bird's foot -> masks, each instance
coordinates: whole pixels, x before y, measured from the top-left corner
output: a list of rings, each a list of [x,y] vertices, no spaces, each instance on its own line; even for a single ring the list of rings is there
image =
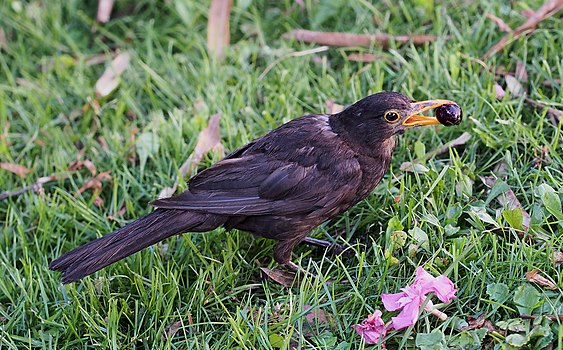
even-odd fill
[[[328,241],[314,238],[310,237],[306,237],[302,242],[302,243],[306,243],[312,245],[316,247],[323,248],[331,251],[333,254],[338,255],[342,254],[345,250],[346,247],[343,245],[335,243],[332,243]]]
[[[291,261],[288,262],[283,264],[284,267],[289,270],[293,272],[297,275],[301,275],[302,277],[306,276],[313,277],[315,276],[309,272]]]

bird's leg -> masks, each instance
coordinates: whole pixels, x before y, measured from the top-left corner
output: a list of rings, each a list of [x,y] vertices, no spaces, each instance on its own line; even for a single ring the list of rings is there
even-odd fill
[[[306,243],[312,245],[316,247],[323,248],[330,248],[332,245],[332,243],[328,241],[314,238],[308,236],[303,239],[302,243]]]
[[[329,249],[334,253],[338,255],[342,253],[345,249],[346,248],[342,245],[336,243],[332,243],[328,241],[314,238],[308,236],[308,237],[303,238],[302,243],[306,243],[320,248]]]
[[[309,272],[299,266],[291,261],[291,257],[292,251],[295,245],[299,242],[296,238],[292,240],[285,240],[279,241],[274,249],[274,258],[278,263],[286,268],[291,271],[295,273],[299,272],[303,276],[307,275],[312,276]]]

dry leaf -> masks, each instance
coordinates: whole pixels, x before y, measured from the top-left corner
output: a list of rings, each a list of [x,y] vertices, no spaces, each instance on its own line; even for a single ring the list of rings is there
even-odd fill
[[[508,91],[515,97],[519,97],[525,94],[526,90],[516,78],[510,75],[506,75],[505,78],[507,86]]]
[[[412,163],[413,162],[403,162],[400,167],[400,170],[406,172],[411,172],[421,174],[428,172],[429,170],[427,167],[420,163],[416,162]]]
[[[76,196],[80,195],[81,194],[85,191],[89,189],[93,189],[96,191],[100,191],[102,188],[102,182],[105,180],[110,180],[113,178],[109,175],[111,171],[107,171],[99,174],[92,178],[88,179],[84,182],[82,187],[76,192]]]
[[[129,67],[130,63],[130,55],[128,52],[124,52],[117,55],[106,69],[102,75],[98,80],[95,85],[95,89],[97,96],[101,97],[109,95],[119,84],[121,74]]]
[[[127,211],[126,205],[124,204],[118,211],[116,214],[117,215],[109,215],[107,216],[108,220],[115,221],[119,218],[123,217]]]
[[[207,32],[207,44],[209,52],[215,57],[219,59],[223,58],[229,45],[230,40],[229,25],[229,18],[233,2],[232,0],[212,0],[212,2],[209,10]]]
[[[221,143],[219,123],[220,119],[220,112],[211,117],[207,127],[201,131],[198,137],[198,141],[194,150],[182,165],[179,170],[179,176],[177,177],[173,187],[165,187],[159,195],[158,199],[170,197],[173,193],[174,194],[181,178],[185,177],[187,174],[197,167],[203,158],[209,151],[214,150],[221,152],[223,152],[223,147]]]
[[[517,60],[515,74],[516,79],[521,82],[525,82],[524,83],[528,81],[528,75],[524,62],[520,60]]]
[[[20,165],[11,163],[2,163],[4,162],[0,163],[0,168],[13,173],[23,178],[24,177],[33,170]]]
[[[485,314],[483,311],[477,318],[476,318],[472,316],[468,316],[468,321],[467,319],[468,326],[462,327],[458,330],[463,331],[465,331],[477,329],[483,329],[481,328],[487,329],[488,332],[492,332],[497,330],[490,320],[486,319]]]
[[[89,170],[93,177],[94,176],[95,176],[97,172],[96,167],[93,162],[89,160],[85,160],[83,163],[85,168]]]
[[[544,80],[542,81],[542,85],[549,87],[553,87],[557,85],[561,85],[561,79],[553,79],[551,80]]]
[[[513,41],[521,36],[532,32],[540,22],[552,16],[563,8],[563,0],[547,0],[543,5],[528,18],[526,22],[517,28],[511,33],[506,34],[501,40],[490,48],[484,56],[485,59],[504,49],[509,42]]]
[[[495,96],[497,100],[501,100],[505,97],[506,93],[502,86],[495,82],[494,84],[495,92]]]
[[[348,60],[358,62],[372,62],[381,59],[385,58],[384,57],[383,55],[379,55],[368,53],[352,53],[347,56]]]
[[[344,110],[344,106],[336,103],[332,100],[328,100],[327,99],[326,104],[328,110],[328,114],[336,114],[341,112]]]
[[[309,324],[314,325],[315,323],[320,324],[327,324],[329,321],[329,317],[327,317],[327,315],[325,311],[319,308],[311,309],[311,306],[306,304],[305,306],[304,304],[304,310],[308,312],[304,315],[306,319]]]
[[[292,287],[296,281],[296,273],[277,269],[271,269],[260,267],[260,269],[268,278],[281,285],[288,288]]]
[[[497,25],[500,30],[500,31],[510,33],[512,32],[512,28],[507,24],[500,18],[492,14],[486,14],[486,17],[490,19]]]
[[[401,43],[412,43],[415,45],[422,45],[426,43],[435,41],[437,37],[433,35],[411,35],[393,36],[381,33],[377,34],[357,34],[338,32],[319,32],[300,29],[296,29],[284,34],[284,39],[293,39],[309,43],[314,43],[322,45],[346,47],[355,46],[362,46],[369,47],[373,45],[378,45],[387,48],[391,42]]]
[[[334,322],[331,314],[319,308],[313,308],[309,305],[305,304],[303,308],[306,313],[305,315],[305,319],[307,322],[303,324],[303,328],[302,333],[305,337],[311,337],[318,333],[324,329],[329,329]]]
[[[102,198],[98,195],[96,195],[95,199],[94,197],[94,202],[93,202],[96,207],[101,207],[99,208],[103,207],[104,203]]]
[[[110,20],[112,9],[114,4],[114,0],[98,0],[98,5],[97,16],[96,18],[98,22],[102,23],[106,23]]]
[[[470,140],[472,136],[467,132],[463,132],[460,136],[455,139],[448,142],[442,146],[434,150],[427,153],[423,158],[427,160],[434,157],[435,156],[449,151],[451,148],[463,145],[469,140]]]
[[[525,274],[526,280],[537,284],[548,289],[554,290],[558,288],[554,281],[550,278],[546,278],[542,276],[540,270],[536,269],[533,269]]]
[[[552,255],[552,259],[555,265],[559,265],[559,264],[563,263],[563,252],[559,251],[554,251]]]
[[[92,176],[95,176],[97,173],[96,167],[92,161],[90,160],[85,160],[83,161],[79,159],[72,161],[67,168],[67,170],[72,171],[78,171],[82,169],[84,167],[89,170]]]
[[[183,323],[182,321],[178,321],[166,326],[164,335],[165,337],[170,339],[174,337],[174,335],[183,327]]]
[[[110,151],[109,146],[105,138],[101,135],[97,137],[97,139],[100,146],[103,151],[108,152]]]

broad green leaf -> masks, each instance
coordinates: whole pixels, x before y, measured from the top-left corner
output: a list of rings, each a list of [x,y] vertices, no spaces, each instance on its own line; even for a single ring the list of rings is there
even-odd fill
[[[435,215],[428,213],[423,215],[423,219],[428,222],[438,227],[442,227],[438,219]]]
[[[551,329],[548,325],[536,325],[530,332],[528,335],[528,341],[532,349],[543,349],[552,342],[554,337],[553,333]]]
[[[470,210],[470,214],[472,214],[482,221],[493,225],[496,227],[500,226],[499,225],[486,211],[486,209],[481,207],[471,206]]]
[[[522,209],[520,208],[513,208],[515,209],[507,210],[503,210],[502,213],[503,218],[505,219],[510,226],[511,227],[520,230],[524,229],[523,228],[523,216]]]
[[[500,195],[507,191],[510,187],[507,183],[501,180],[497,179],[493,186],[492,187],[488,196],[485,202],[486,205],[490,204],[489,203]]]
[[[561,201],[558,194],[552,187],[547,184],[542,184],[538,186],[537,191],[543,203],[547,210],[559,220],[563,220],[563,217]]]
[[[462,208],[460,205],[456,204],[447,208],[446,215],[447,221],[453,223],[457,223],[457,220],[460,216],[462,212]]]
[[[269,335],[269,341],[272,348],[280,348],[280,349],[285,347],[285,338],[278,334],[273,333]]]
[[[508,330],[512,332],[522,332],[526,330],[526,326],[523,321],[523,320],[518,318],[516,319],[509,319],[504,321],[500,321],[496,323],[496,326],[503,330]]]
[[[422,160],[424,159],[426,153],[425,144],[419,141],[416,141],[414,145],[414,149],[417,159]]]
[[[523,346],[527,343],[528,340],[526,336],[519,334],[509,334],[505,339],[505,340],[508,344],[516,347],[519,348]]]
[[[400,219],[396,216],[393,216],[388,222],[387,233],[390,234],[393,232],[397,231],[401,231],[405,228],[404,227],[401,223]]]
[[[409,230],[409,233],[417,243],[419,246],[427,250],[429,250],[430,249],[428,236],[423,230],[418,227],[414,227],[413,229]]]
[[[508,299],[510,291],[507,285],[503,283],[492,283],[494,284],[489,284],[486,291],[492,300],[497,302],[502,303]]]
[[[454,349],[473,350],[478,350],[482,349],[482,342],[488,331],[484,328],[468,331],[464,331],[454,337],[453,340],[448,343],[449,347]]]
[[[390,239],[391,240],[393,249],[403,248],[406,243],[408,237],[406,232],[402,231],[396,231],[391,234]]]
[[[540,300],[540,295],[538,291],[532,286],[528,284],[524,284],[517,288],[514,295],[513,300],[521,314],[529,314],[537,307]]]
[[[446,236],[450,236],[454,235],[460,231],[460,227],[454,226],[450,225],[452,224],[447,224],[444,228],[445,234]]]
[[[417,334],[415,342],[416,346],[422,350],[447,350],[448,348],[446,345],[445,338],[444,334],[438,329],[436,329],[430,333],[421,333]]]

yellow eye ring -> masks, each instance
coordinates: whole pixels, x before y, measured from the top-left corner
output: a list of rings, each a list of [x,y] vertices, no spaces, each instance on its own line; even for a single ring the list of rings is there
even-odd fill
[[[391,111],[387,111],[384,115],[384,119],[389,123],[395,123],[400,120],[400,116],[398,112],[393,110],[389,110]]]

